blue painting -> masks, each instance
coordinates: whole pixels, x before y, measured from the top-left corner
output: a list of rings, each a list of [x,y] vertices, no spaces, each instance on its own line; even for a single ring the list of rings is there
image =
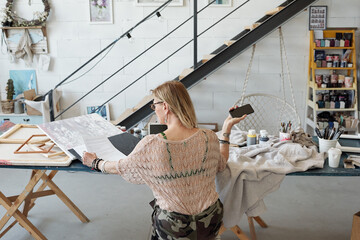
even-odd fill
[[[15,94],[13,99],[16,99],[17,96],[25,91],[32,89],[35,89],[36,94],[37,93],[36,80],[36,71],[34,70],[10,70],[9,73],[10,77],[13,81],[14,82],[14,86]]]

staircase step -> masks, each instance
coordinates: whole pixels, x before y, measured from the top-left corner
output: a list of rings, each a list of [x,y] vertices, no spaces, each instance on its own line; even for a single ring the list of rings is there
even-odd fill
[[[152,95],[148,95],[146,96],[140,100],[140,102],[133,108],[136,110],[140,109],[142,107],[147,104],[154,99],[154,96]]]
[[[215,54],[209,54],[211,55],[207,55],[203,56],[202,63],[205,63],[206,62],[215,56]]]
[[[266,21],[270,18],[272,17],[269,15],[264,15],[263,17],[256,21],[256,22],[260,23],[264,23]]]
[[[142,107],[147,104],[151,101],[153,100],[153,95],[147,95],[141,100],[140,101],[134,108],[128,108],[114,121],[111,122],[115,125],[116,125],[121,122],[128,117],[133,113]]]
[[[132,108],[128,108],[115,120],[110,122],[115,125],[116,125],[120,123],[131,115],[132,115],[133,111],[134,112],[136,111]]]
[[[273,9],[266,12],[266,15],[273,15],[284,9],[286,7],[277,7]]]
[[[252,30],[259,26],[261,23],[259,22],[257,22],[249,26],[247,26],[244,28],[247,30]]]
[[[179,76],[179,80],[183,79],[184,78],[189,74],[194,71],[193,68],[187,68],[189,69],[184,69],[183,71]]]
[[[228,40],[230,41],[225,41],[225,45],[229,46],[236,42],[235,40]]]
[[[234,40],[235,40],[235,41],[240,39],[241,38],[249,32],[249,30],[243,30],[243,31],[231,39]]]

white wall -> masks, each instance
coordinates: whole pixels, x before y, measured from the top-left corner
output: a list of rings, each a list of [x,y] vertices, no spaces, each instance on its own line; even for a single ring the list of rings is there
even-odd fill
[[[114,24],[96,25],[89,23],[89,13],[88,0],[51,0],[51,14],[47,23],[48,42],[51,61],[50,70],[46,72],[37,71],[38,87],[40,93],[45,93],[106,46],[152,11],[154,7],[143,7],[135,6],[133,1],[113,0]],[[119,41],[103,61],[84,77],[60,88],[63,92],[62,108],[66,108],[70,104],[110,75],[185,19],[192,15],[192,1],[185,0],[184,7],[169,7],[162,12],[165,22],[160,22],[154,17],[133,31],[134,43],[130,43],[124,38]],[[240,97],[250,56],[250,49],[190,90],[195,106],[199,122],[217,122],[221,124],[227,113],[227,109]],[[166,40],[164,44],[147,52],[143,58],[134,62],[96,90],[63,116],[68,117],[84,114],[84,105],[101,104],[162,59],[191,38],[192,32],[192,23],[191,21]],[[303,123],[304,117],[309,46],[308,12],[304,11],[283,26],[283,30],[298,111]],[[116,119],[126,108],[134,107],[143,96],[149,94],[149,90],[162,82],[173,79],[180,74],[182,70],[192,65],[192,46],[190,45],[160,66],[133,86],[110,102],[112,119]],[[280,82],[280,65],[278,32],[277,30],[258,43],[247,93],[263,92],[279,95],[281,87]],[[244,8],[236,12],[223,22],[199,38],[199,58],[209,53],[243,30],[243,26],[248,25],[263,16],[265,12],[280,4],[282,0],[271,1],[253,0]],[[321,0],[316,5],[328,5],[328,27],[360,27],[360,1],[354,0]],[[233,7],[212,7],[199,14],[199,33],[243,1],[233,0]],[[30,68],[21,61],[17,63],[9,63],[7,54],[1,53],[0,58],[0,75],[2,100],[6,97],[4,90],[9,70],[15,69],[36,69],[36,63]],[[17,0],[15,7],[19,15],[30,18],[34,9],[42,9],[41,0],[32,0],[32,7],[27,6],[28,0]],[[0,0],[0,6],[5,6],[6,0]],[[203,6],[205,1],[200,0],[199,8]]]

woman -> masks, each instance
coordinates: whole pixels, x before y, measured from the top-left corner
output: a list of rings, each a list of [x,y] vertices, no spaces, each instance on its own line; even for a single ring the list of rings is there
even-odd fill
[[[232,126],[246,117],[232,119],[229,115],[223,124],[222,135],[219,146],[219,140],[215,133],[210,130],[201,129],[197,128],[195,111],[188,92],[182,83],[175,81],[169,81],[162,84],[152,91],[154,96],[154,101],[151,107],[155,112],[160,123],[167,124],[168,129],[160,134],[147,136],[140,141],[132,152],[127,157],[116,162],[110,162],[97,158],[95,153],[84,153],[83,160],[84,164],[107,173],[119,174],[127,181],[138,184],[147,184],[153,192],[155,199],[152,203],[154,210],[152,215],[153,229],[152,239],[215,239],[221,225],[223,210],[215,186],[215,177],[217,172],[224,170],[229,154],[229,137]]]

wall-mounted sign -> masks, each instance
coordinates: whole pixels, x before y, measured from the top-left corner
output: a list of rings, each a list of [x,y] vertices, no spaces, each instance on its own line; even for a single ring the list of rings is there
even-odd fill
[[[326,29],[327,25],[327,6],[310,6],[309,11],[309,30],[322,30]]]

